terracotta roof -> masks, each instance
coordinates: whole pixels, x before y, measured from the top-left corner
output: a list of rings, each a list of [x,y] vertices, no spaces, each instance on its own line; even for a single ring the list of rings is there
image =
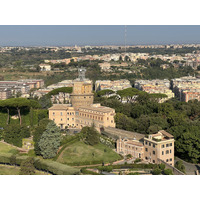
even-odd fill
[[[130,140],[126,142],[126,144],[130,144],[138,146],[143,146],[143,144],[139,142],[131,140]]]
[[[161,133],[165,136],[171,138],[175,137],[174,136],[167,132],[163,130],[159,131]]]
[[[52,104],[54,105],[47,110],[65,110],[69,109],[70,105],[69,107],[69,104]]]
[[[108,107],[102,106],[95,107],[93,106],[81,106],[80,105],[79,110],[82,109],[90,110],[95,111],[102,112],[106,113],[104,112],[110,112],[114,110],[114,109]]]

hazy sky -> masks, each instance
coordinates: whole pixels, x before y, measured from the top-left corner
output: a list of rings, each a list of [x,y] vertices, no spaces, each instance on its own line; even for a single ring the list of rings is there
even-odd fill
[[[28,25],[20,26],[4,26],[0,25],[0,46],[16,46],[41,45],[45,46],[52,45],[59,45],[63,46],[68,45],[116,45],[124,45],[124,38],[125,26],[114,26],[110,25],[104,26],[96,26],[90,25],[92,26],[77,26],[79,25],[71,26],[67,25],[63,26],[42,26],[26,26]],[[200,26],[142,26],[133,26],[127,26],[127,44],[133,45],[136,44],[162,44],[185,43],[200,43]]]

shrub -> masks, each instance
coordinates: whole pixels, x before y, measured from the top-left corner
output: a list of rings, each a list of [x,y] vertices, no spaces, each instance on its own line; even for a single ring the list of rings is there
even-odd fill
[[[162,170],[166,169],[165,168],[165,164],[161,163],[160,165],[159,163],[159,168]]]
[[[127,175],[141,175],[137,172],[132,172],[134,173],[130,173]]]
[[[26,160],[22,161],[21,165],[19,166],[21,166],[20,171],[20,175],[33,175],[35,174],[34,159],[33,157],[28,157]]]
[[[142,159],[138,158],[134,161],[135,164],[139,162],[141,162],[141,160]]]
[[[173,173],[171,169],[165,169],[164,172],[165,175],[173,175]]]
[[[161,174],[161,170],[158,168],[157,168],[153,170],[152,173],[154,175],[160,175]]]
[[[175,163],[175,168],[176,168],[184,173],[185,173],[185,166],[184,166],[182,161],[180,160]]]
[[[113,167],[111,166],[100,166],[99,165],[98,170],[103,171],[111,172],[113,169]]]

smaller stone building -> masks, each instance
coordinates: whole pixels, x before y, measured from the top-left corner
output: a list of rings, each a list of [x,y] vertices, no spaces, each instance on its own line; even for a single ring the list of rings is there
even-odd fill
[[[134,157],[143,159],[151,163],[159,163],[159,159],[162,160],[170,165],[174,166],[174,137],[170,134],[167,132],[163,130],[159,131],[157,132],[159,133],[148,135],[146,138],[146,136],[139,140],[135,139],[129,139],[125,138],[123,139],[120,137],[117,141],[117,152],[123,155],[127,155],[130,154]]]

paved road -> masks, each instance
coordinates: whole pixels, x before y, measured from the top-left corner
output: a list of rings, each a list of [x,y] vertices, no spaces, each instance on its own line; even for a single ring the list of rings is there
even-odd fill
[[[181,159],[177,157],[175,159],[175,164],[176,162],[176,161],[181,160],[183,163],[185,167],[186,174],[189,175],[196,175],[196,173],[197,169],[200,173],[200,165],[198,164],[194,164],[186,162]]]

